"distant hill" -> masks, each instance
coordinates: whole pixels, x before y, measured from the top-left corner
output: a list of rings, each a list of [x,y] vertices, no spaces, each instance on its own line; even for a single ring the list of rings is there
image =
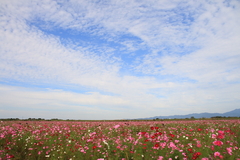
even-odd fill
[[[240,117],[240,109],[236,109],[234,110],[229,112],[223,113],[206,113],[208,112],[200,113],[195,113],[184,115],[179,115],[163,116],[158,116],[146,118],[138,118],[141,119],[157,119],[155,118],[162,119],[175,119],[173,118],[179,119],[192,118],[190,117],[199,118],[209,118],[218,116],[225,117]]]

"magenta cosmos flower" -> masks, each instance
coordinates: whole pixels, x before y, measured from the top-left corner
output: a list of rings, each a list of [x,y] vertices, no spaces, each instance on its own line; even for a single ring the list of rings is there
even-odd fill
[[[223,142],[218,140],[216,141],[214,141],[213,144],[219,146],[223,145]]]

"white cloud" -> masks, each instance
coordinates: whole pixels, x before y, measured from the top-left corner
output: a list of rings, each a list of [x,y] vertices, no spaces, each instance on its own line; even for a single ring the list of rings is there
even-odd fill
[[[192,38],[186,40],[194,40],[195,46],[198,42],[198,50],[197,48],[189,53],[185,53],[185,55],[179,55],[177,51],[176,52],[166,53],[166,51],[162,51],[160,56],[156,53],[150,54],[145,56],[143,60],[139,62],[139,65],[135,67],[138,71],[149,74],[171,74],[176,75],[182,77],[187,77],[199,81],[212,82],[217,81],[226,77],[236,77],[236,73],[239,69],[239,50],[240,50],[239,46],[240,38],[239,40],[240,31],[239,27],[240,22],[239,21],[240,17],[239,10],[231,7],[227,7],[221,2],[217,2],[213,4],[205,3],[202,9],[202,14],[198,15],[192,24],[188,26],[190,31],[185,33],[191,34]],[[179,44],[173,40],[174,44]],[[184,42],[184,44],[189,44]]]
[[[136,118],[140,115],[132,115],[131,111],[135,111],[139,109],[144,109],[149,102],[148,101],[149,98],[154,100],[153,96],[146,95],[145,99],[139,99],[139,97],[135,97],[127,98],[123,96],[115,96],[103,95],[99,93],[95,92],[86,93],[86,94],[68,92],[59,90],[48,90],[44,89],[40,90],[36,90],[20,87],[0,86],[0,94],[1,96],[0,101],[4,111],[0,116],[4,116],[4,112],[9,112],[7,111],[12,108],[18,111],[24,110],[29,113],[37,111],[45,112],[47,113],[44,117],[51,116],[52,112],[64,113],[65,111],[70,112],[76,112],[82,115],[88,115],[92,112],[95,114],[94,119],[110,119],[115,117],[110,116],[106,116],[109,111],[116,116],[115,119],[127,118],[131,117]],[[92,114],[91,116],[83,116],[87,119],[91,119]],[[62,116],[61,118],[71,117],[71,114],[66,116]],[[151,109],[147,112],[152,113]],[[75,116],[74,118],[79,118]],[[14,101],[11,100],[14,99]],[[138,99],[138,101],[135,100]]]
[[[238,1],[182,1],[178,0],[174,1],[101,1],[97,3],[89,1],[78,1],[74,0],[68,1],[17,1],[0,1],[1,18],[0,23],[0,82],[8,85],[0,90],[5,97],[0,100],[1,104],[20,107],[24,110],[24,106],[29,106],[26,110],[30,114],[29,108],[33,106],[43,109],[42,113],[46,113],[43,106],[47,104],[54,110],[67,108],[77,110],[81,108],[87,113],[96,114],[101,111],[105,112],[104,117],[108,113],[117,117],[131,118],[131,114],[125,112],[140,110],[135,117],[155,116],[158,111],[164,110],[164,114],[171,114],[166,108],[171,108],[178,113],[192,112],[194,107],[196,111],[207,111],[208,107],[214,112],[221,106],[221,112],[228,110],[227,104],[232,104],[230,108],[235,109],[239,104],[239,94],[240,68],[239,39],[240,31],[239,27],[240,21],[239,9],[240,5]],[[58,91],[40,91],[35,88],[27,90],[33,86],[43,88],[45,84],[62,89]],[[85,93],[70,92],[72,88],[85,88]],[[9,87],[13,82],[19,85],[26,84],[22,89]],[[9,101],[14,94],[15,103]],[[71,86],[68,91],[63,91],[67,86]],[[71,34],[63,36],[60,32]]]

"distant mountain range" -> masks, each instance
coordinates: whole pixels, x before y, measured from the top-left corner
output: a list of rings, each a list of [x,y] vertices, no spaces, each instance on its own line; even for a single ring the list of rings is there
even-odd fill
[[[200,113],[195,113],[184,115],[179,115],[163,116],[158,116],[146,118],[138,118],[141,119],[157,119],[155,118],[162,119],[182,119],[194,117],[195,118],[209,118],[218,116],[225,117],[240,117],[240,109],[236,109],[234,110],[229,112],[223,113],[206,113],[208,112]]]

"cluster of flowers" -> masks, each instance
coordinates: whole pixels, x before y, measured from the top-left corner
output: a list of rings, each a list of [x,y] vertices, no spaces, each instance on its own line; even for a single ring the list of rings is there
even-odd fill
[[[123,160],[147,159],[166,160],[181,159],[185,160],[192,159],[210,160],[215,159],[229,159],[240,160],[240,150],[239,146],[240,140],[240,120],[197,120],[193,121],[152,121],[104,122],[76,122],[58,121],[54,122],[50,121],[26,122],[21,121],[17,122],[12,122],[8,121],[0,122],[0,160],[23,159],[70,159],[68,160],[79,159],[108,160],[112,159]]]

